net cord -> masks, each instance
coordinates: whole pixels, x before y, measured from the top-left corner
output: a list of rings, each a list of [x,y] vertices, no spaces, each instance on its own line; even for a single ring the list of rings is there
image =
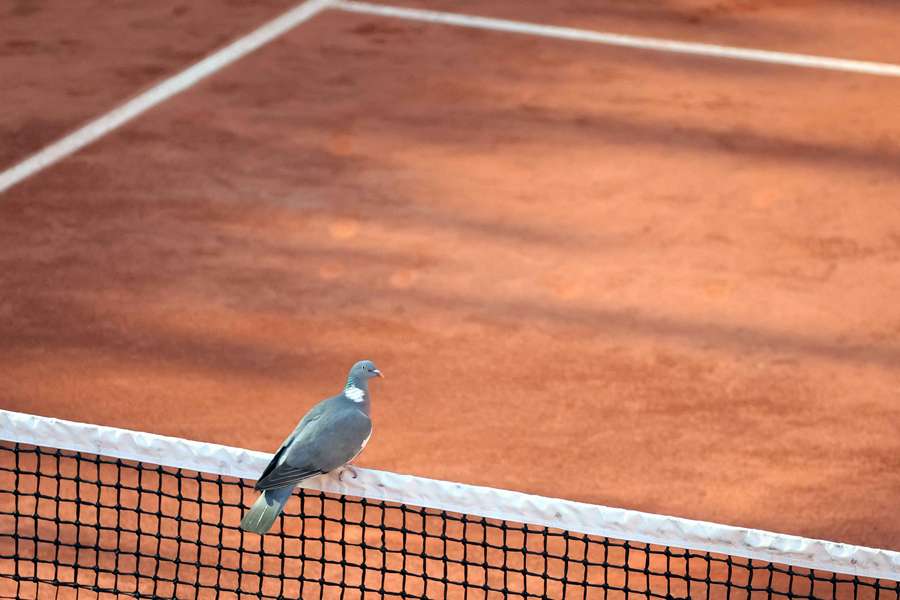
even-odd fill
[[[316,477],[303,482],[303,487],[324,492],[367,498],[514,522],[545,526],[580,533],[666,546],[732,555],[746,558],[850,575],[900,581],[900,552],[807,538],[797,536],[552,498],[499,489],[443,481],[370,469],[355,468],[359,477],[340,480],[332,474]],[[136,431],[0,410],[0,440],[100,455],[127,460],[251,480],[256,479],[271,458],[269,453]]]

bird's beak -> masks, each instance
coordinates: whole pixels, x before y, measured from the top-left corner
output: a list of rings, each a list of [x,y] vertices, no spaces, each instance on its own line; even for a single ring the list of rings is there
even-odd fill
[[[383,378],[384,376],[380,370],[376,369],[372,372],[377,376]]]

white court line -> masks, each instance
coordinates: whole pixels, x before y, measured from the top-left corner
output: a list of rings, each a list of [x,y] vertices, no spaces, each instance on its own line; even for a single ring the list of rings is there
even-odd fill
[[[351,12],[443,24],[658,51],[875,75],[900,77],[900,65],[698,43],[625,35],[444,12],[374,4],[350,0],[309,0],[176,75],[164,81],[108,113],[96,119],[10,168],[0,173],[0,194],[30,176],[79,150],[156,105],[187,89],[199,81],[266,44],[325,9],[330,8]]]
[[[143,93],[36,153],[0,174],[0,194],[33,174],[68,156],[158,104],[187,89],[199,81],[277,38],[303,22],[308,20],[331,4],[331,0],[308,0],[172,77],[167,79]]]
[[[566,27],[538,24],[454,13],[374,4],[351,0],[336,0],[331,8],[352,12],[456,26],[507,32],[665,52],[688,54],[774,64],[876,75],[900,77],[900,65],[887,63],[863,61],[700,43],[609,33]]]

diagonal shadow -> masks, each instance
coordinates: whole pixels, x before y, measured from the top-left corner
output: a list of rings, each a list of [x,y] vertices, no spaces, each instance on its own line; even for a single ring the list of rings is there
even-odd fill
[[[601,112],[563,112],[539,105],[526,104],[511,110],[460,111],[452,113],[455,129],[449,133],[438,131],[432,118],[405,115],[387,118],[403,120],[405,131],[414,130],[423,134],[424,143],[475,146],[490,144],[496,148],[498,136],[507,144],[515,144],[527,140],[560,145],[594,143],[611,144],[619,146],[653,146],[685,150],[691,152],[728,154],[766,160],[855,171],[880,171],[895,177],[900,176],[900,148],[887,136],[877,143],[864,146],[855,146],[825,141],[810,141],[764,133],[737,125],[727,130],[715,129],[701,125]],[[482,126],[487,121],[493,126],[488,131]]]
[[[378,296],[409,308],[410,301],[443,312],[464,312],[483,315],[500,322],[514,322],[522,326],[541,321],[578,327],[586,335],[628,335],[646,338],[664,338],[743,353],[759,351],[777,351],[833,361],[872,365],[895,370],[900,368],[900,346],[855,343],[787,332],[758,326],[694,321],[644,314],[636,310],[543,304],[521,300],[472,298],[459,295],[433,293],[421,290],[403,291],[381,289]]]

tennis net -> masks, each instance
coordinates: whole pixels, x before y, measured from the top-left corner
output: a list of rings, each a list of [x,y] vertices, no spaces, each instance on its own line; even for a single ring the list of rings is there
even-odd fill
[[[298,492],[268,536],[249,535],[238,528],[243,511],[256,499],[252,484],[271,456],[265,453],[0,410],[0,596],[22,598],[551,598],[654,598],[673,599],[816,598],[900,599],[900,553],[414,477],[358,468],[358,478],[318,477]]]

